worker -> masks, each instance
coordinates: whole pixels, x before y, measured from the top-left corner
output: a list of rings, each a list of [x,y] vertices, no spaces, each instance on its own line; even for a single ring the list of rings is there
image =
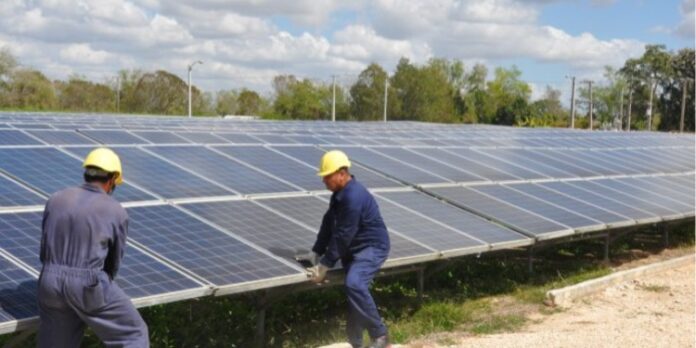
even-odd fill
[[[318,174],[322,178],[327,189],[333,192],[328,210],[325,214],[315,243],[312,249],[314,257],[318,261],[315,266],[308,269],[311,280],[316,283],[321,283],[330,269],[340,260],[345,274],[345,289],[347,294],[349,309],[347,320],[347,334],[349,342],[353,347],[362,347],[363,330],[367,330],[371,339],[370,348],[379,348],[390,347],[387,329],[380,316],[369,290],[370,283],[388,256],[390,248],[390,240],[376,201],[363,185],[358,182],[349,172],[351,164],[345,153],[335,150],[325,153],[321,159]]]
[[[118,185],[124,181],[119,157],[111,149],[97,148],[89,153],[83,162],[85,183],[81,186],[64,189],[52,195],[46,204],[43,216],[40,258],[43,265],[38,284],[38,299],[40,318],[38,337],[38,347],[79,347],[83,336],[85,326],[89,326],[107,347],[149,347],[148,328],[130,300],[114,281],[117,275],[126,244],[128,217],[124,208],[111,196]]]

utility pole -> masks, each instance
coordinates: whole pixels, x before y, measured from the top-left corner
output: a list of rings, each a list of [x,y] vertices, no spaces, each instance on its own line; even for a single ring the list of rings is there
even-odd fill
[[[620,125],[619,130],[623,129],[623,109],[624,91],[624,87],[622,86],[620,93],[620,106],[619,115]]]
[[[571,104],[570,102],[571,108],[570,112],[571,120],[571,129],[574,129],[575,117],[575,82],[576,78],[575,76],[571,76]]]
[[[192,92],[191,75],[192,69],[195,64],[203,64],[203,62],[199,60],[196,61],[188,65],[188,117],[191,118],[192,116]]]
[[[686,98],[688,85],[688,81],[686,78],[682,80],[682,89],[683,89],[681,106],[680,127],[680,133],[683,133],[684,127],[685,116],[686,104]]]
[[[383,121],[386,122],[387,122],[387,110],[388,90],[388,74],[385,78],[384,95],[384,102]]]
[[[332,96],[332,114],[331,112],[332,118],[332,122],[335,122],[336,120],[335,114],[336,108],[335,109],[336,97],[336,75],[332,75],[332,91],[333,89]]]
[[[629,87],[629,96],[627,114],[627,123],[626,130],[630,132],[631,128],[631,116],[632,112],[631,111],[632,105],[632,101],[633,89]]]
[[[590,116],[589,129],[593,131],[593,92],[592,87],[593,81],[591,80],[585,80],[588,84],[589,90],[589,118]]]
[[[646,110],[646,115],[648,118],[648,131],[652,131],[652,126],[653,102],[653,98],[654,90],[656,87],[656,81],[655,83],[653,79],[650,80],[649,93],[650,93],[649,98],[648,107]],[[652,86],[654,85],[655,87]]]

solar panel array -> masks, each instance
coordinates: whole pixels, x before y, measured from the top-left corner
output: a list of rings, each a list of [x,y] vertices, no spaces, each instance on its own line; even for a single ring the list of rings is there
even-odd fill
[[[530,245],[546,240],[628,226],[694,217],[694,137],[671,134],[599,132],[562,129],[528,129],[481,125],[446,125],[403,122],[380,123],[280,121],[237,121],[217,119],[99,115],[0,113],[0,333],[12,331],[35,318],[36,280],[41,268],[38,257],[43,202],[55,191],[81,183],[81,159],[99,143],[113,148],[123,160],[125,183],[114,196],[126,206],[130,218],[129,245],[117,282],[141,306],[217,294],[228,294],[308,281],[303,269],[293,257],[310,249],[331,196],[315,173],[320,156],[329,149],[345,150],[353,162],[351,172],[374,193],[389,230],[393,247],[385,268]]]

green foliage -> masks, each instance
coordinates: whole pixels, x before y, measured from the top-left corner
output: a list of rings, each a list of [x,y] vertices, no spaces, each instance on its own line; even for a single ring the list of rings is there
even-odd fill
[[[314,84],[310,79],[298,80],[294,75],[279,75],[274,78],[273,85],[275,93],[275,99],[273,105],[273,114],[279,118],[296,119],[324,120],[330,118],[330,106],[331,94],[328,87]]]
[[[58,99],[55,93],[52,83],[40,71],[29,69],[17,69],[12,72],[7,86],[2,96],[3,104],[11,108],[34,110],[53,110],[57,108],[58,104]]]

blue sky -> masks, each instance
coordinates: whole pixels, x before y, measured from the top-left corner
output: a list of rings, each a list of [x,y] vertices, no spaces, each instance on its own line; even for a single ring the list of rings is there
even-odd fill
[[[390,72],[403,55],[418,64],[432,57],[460,59],[469,67],[477,63],[485,64],[491,73],[496,66],[518,66],[538,97],[547,84],[566,92],[570,86],[564,75],[600,80],[604,65],[619,66],[628,58],[639,56],[647,43],[661,43],[673,50],[694,46],[694,0],[384,0],[324,1],[223,0],[84,0],[78,4],[73,0],[17,0],[0,2],[0,45],[10,49],[23,65],[41,70],[52,78],[65,78],[75,73],[97,81],[110,80],[119,69],[168,70],[185,79],[187,63],[200,59],[206,63],[195,68],[194,84],[208,91],[246,87],[270,94],[272,78],[280,73],[329,82],[331,74],[342,74],[344,83],[349,84],[370,62],[378,62]]]

